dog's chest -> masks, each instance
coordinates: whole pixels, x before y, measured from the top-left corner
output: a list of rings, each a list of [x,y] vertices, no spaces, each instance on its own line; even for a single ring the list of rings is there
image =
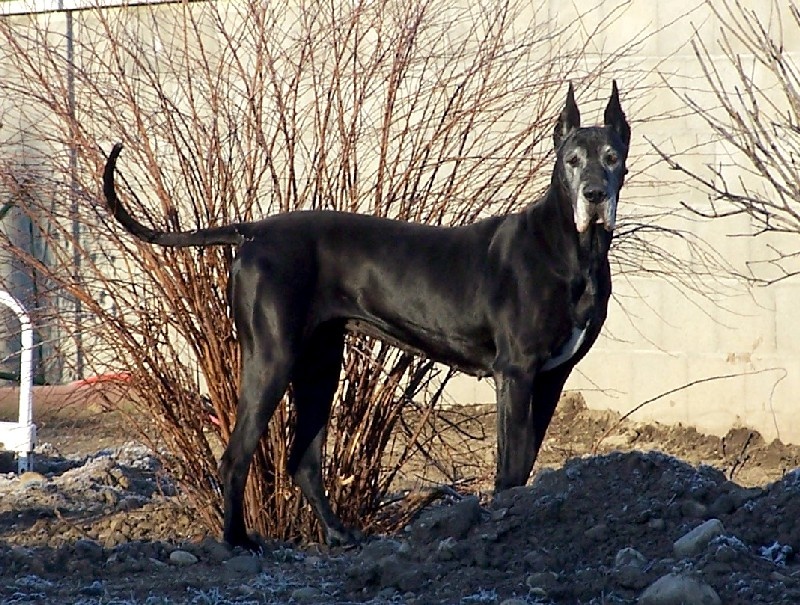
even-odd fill
[[[550,370],[568,362],[577,355],[584,343],[594,321],[599,321],[596,311],[599,300],[598,275],[594,272],[586,272],[586,274],[577,277],[570,286],[570,294],[568,304],[572,328],[566,335],[558,340],[550,357],[542,367],[542,370]]]
[[[542,366],[542,370],[547,371],[555,368],[567,362],[577,354],[584,342],[589,329],[589,324],[582,328],[577,327],[573,327],[571,334],[565,343],[559,347],[553,356]]]

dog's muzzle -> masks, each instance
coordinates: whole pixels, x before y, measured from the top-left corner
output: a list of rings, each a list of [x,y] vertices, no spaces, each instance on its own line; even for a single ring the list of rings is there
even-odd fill
[[[602,224],[605,230],[610,232],[614,230],[616,222],[616,215],[617,199],[616,195],[610,196],[605,188],[587,186],[582,189],[575,208],[575,224],[579,233],[585,232],[593,223]]]

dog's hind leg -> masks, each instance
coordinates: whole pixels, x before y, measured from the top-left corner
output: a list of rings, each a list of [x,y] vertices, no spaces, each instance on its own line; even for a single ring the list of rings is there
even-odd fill
[[[240,392],[235,426],[220,464],[220,474],[223,486],[224,504],[224,522],[223,535],[226,542],[233,546],[240,546],[256,551],[260,548],[247,534],[243,509],[244,492],[249,468],[256,448],[275,409],[284,395],[288,383],[290,358],[272,359],[266,347],[242,347],[242,371]]]
[[[322,525],[326,542],[330,545],[350,544],[357,540],[356,535],[345,527],[332,510],[324,489],[322,475],[322,451],[332,403],[338,384],[343,359],[344,329],[339,322],[331,322],[317,328],[299,358],[292,373],[292,387],[297,416],[297,426],[288,465],[288,470],[311,506]]]

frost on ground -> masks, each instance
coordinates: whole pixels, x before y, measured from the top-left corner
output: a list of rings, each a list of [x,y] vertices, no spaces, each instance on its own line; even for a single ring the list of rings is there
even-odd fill
[[[574,441],[568,446],[573,457],[537,472],[530,486],[509,490],[493,498],[488,494],[455,494],[426,509],[399,535],[374,537],[358,549],[344,551],[271,542],[261,558],[229,548],[199,529],[175,485],[147,449],[132,443],[81,456],[61,456],[44,446],[36,457],[36,472],[21,476],[0,474],[0,603],[149,604],[320,603],[598,604],[704,604],[800,603],[800,472],[786,472],[781,479],[755,487],[740,486],[711,465],[695,465],[656,451],[615,451],[589,456]],[[576,436],[574,422],[568,432],[557,424],[553,435]],[[547,442],[543,461],[564,443]],[[628,432],[629,446],[640,447],[629,435],[652,434],[638,428]],[[782,465],[789,450],[782,446]]]

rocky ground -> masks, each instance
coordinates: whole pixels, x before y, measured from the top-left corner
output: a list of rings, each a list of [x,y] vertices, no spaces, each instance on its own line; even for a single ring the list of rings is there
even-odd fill
[[[152,604],[173,603],[365,603],[632,604],[799,603],[800,595],[800,470],[800,448],[765,442],[749,431],[733,431],[723,440],[688,429],[622,422],[612,414],[588,411],[575,397],[562,402],[531,485],[490,497],[488,492],[462,493],[455,491],[429,508],[399,534],[374,538],[358,549],[344,551],[269,543],[261,558],[231,549],[200,532],[168,475],[146,448],[124,440],[119,431],[43,426],[34,473],[0,475],[0,603]],[[476,408],[476,421],[491,424],[491,415]],[[488,430],[487,453],[493,450]]]

